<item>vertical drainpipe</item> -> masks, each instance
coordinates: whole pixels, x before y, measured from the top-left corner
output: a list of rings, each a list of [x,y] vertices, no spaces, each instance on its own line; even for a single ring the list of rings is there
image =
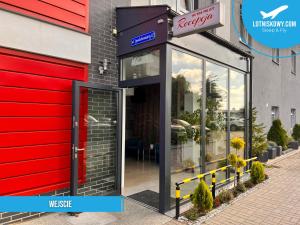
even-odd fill
[[[249,81],[249,112],[249,158],[252,158],[252,88],[253,82],[252,84],[253,72],[253,59],[251,56],[249,59],[250,78]],[[251,163],[250,161],[250,165],[251,167]]]

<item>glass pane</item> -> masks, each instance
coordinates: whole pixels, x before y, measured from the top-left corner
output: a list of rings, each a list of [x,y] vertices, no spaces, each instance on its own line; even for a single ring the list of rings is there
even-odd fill
[[[200,114],[202,81],[203,77],[202,64],[202,60],[187,54],[174,50],[172,53],[172,83],[171,128],[171,154],[170,158],[171,162],[171,203],[174,203],[175,189],[174,183],[183,179],[192,177],[200,173]],[[182,195],[191,193],[197,185],[198,181],[183,185],[182,189]]]
[[[155,51],[148,52],[144,52],[122,59],[122,74],[123,80],[141,78],[149,76],[155,76],[159,75],[160,63],[160,51],[158,50],[153,50]]]
[[[191,2],[191,0],[179,0],[179,10],[177,11],[187,12],[185,11],[190,11],[192,10],[191,5],[192,7]]]
[[[205,156],[206,166],[206,171],[218,168],[219,162],[223,162],[226,157],[226,148],[227,142],[226,140],[227,136],[226,120],[228,113],[228,69],[218,65],[208,62],[206,64],[206,96],[207,94],[206,103],[206,152]]]
[[[239,137],[243,139],[245,138],[245,84],[245,74],[234,71],[231,71],[230,74],[230,138]],[[238,152],[239,157],[244,157],[244,148],[242,151]],[[231,151],[235,151],[235,150],[231,148]]]
[[[176,11],[177,9],[176,4],[176,0],[151,0],[151,5],[161,5],[165,4],[170,6],[172,9]]]
[[[143,6],[150,5],[150,0],[131,0],[131,6]]]
[[[78,195],[106,195],[117,190],[117,172],[116,168],[117,156],[117,95],[115,92],[99,90],[83,89],[81,95],[80,126],[82,126],[79,133],[80,139],[78,160],[79,164],[78,168],[79,180]]]

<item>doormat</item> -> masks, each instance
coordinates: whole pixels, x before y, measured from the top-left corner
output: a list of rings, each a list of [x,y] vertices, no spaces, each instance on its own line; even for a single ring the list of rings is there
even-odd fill
[[[146,191],[139,192],[128,196],[128,197],[133,199],[137,201],[145,204],[157,209],[159,208],[159,193],[149,190],[144,190]],[[171,198],[171,205],[175,204],[175,198]]]

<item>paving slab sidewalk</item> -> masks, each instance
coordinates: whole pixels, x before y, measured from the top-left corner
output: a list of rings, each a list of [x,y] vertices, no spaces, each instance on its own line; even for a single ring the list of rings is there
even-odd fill
[[[162,225],[167,224],[170,222],[175,225],[176,224],[180,224],[176,221],[172,222],[172,218],[168,217],[141,205],[132,200],[125,199],[125,212],[121,213],[82,213],[77,216],[79,217],[70,216],[64,213],[54,213],[42,216],[38,218],[15,224],[16,225],[142,225]]]
[[[16,225],[142,225],[157,225],[166,224],[173,220],[173,219],[143,206],[131,200],[125,199],[125,211],[122,213],[82,213],[78,215],[78,217],[68,215],[64,213],[54,213],[42,216],[38,218],[26,221],[20,223],[16,223]],[[179,223],[174,220],[174,225]]]
[[[300,224],[300,151],[297,150],[274,160],[270,163],[271,168],[265,169],[270,178],[267,185],[261,185],[252,192],[234,202],[214,217],[207,220],[204,224],[209,225],[296,225]],[[121,213],[82,213],[77,217],[72,217],[62,213],[49,214],[33,220],[18,223],[18,225],[141,225],[179,225],[181,223],[167,216],[160,214],[137,203],[131,200],[125,199],[125,212]]]
[[[300,150],[296,151],[275,159],[270,165],[271,168],[267,168],[266,171],[270,178],[266,185],[262,185],[255,190],[226,208],[214,217],[211,218],[204,223],[206,225],[272,225],[300,225]]]

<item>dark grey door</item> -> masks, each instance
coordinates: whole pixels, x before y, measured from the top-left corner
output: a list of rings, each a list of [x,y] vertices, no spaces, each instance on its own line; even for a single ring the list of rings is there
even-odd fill
[[[122,117],[121,111],[121,90],[117,88],[89,83],[73,81],[72,126],[71,153],[71,181],[70,189],[71,195],[120,195],[121,173],[121,121]]]

